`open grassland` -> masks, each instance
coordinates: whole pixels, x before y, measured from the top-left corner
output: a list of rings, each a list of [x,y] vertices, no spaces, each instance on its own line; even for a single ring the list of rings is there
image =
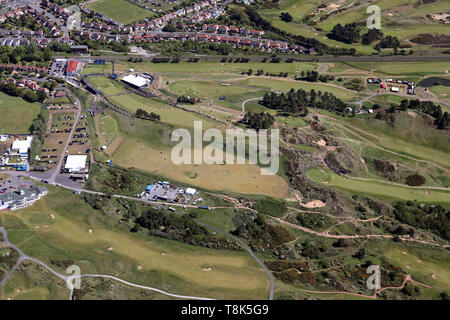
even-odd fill
[[[149,236],[145,234],[133,234],[128,231],[129,227],[119,223],[118,217],[106,216],[95,210],[69,191],[51,187],[49,195],[39,201],[33,206],[23,210],[2,214],[2,224],[8,231],[12,242],[18,245],[26,254],[40,259],[49,264],[51,259],[73,259],[84,273],[110,274],[135,283],[152,286],[171,292],[188,295],[194,295],[225,299],[264,298],[268,295],[268,279],[264,272],[246,252],[237,252],[196,247],[177,242]],[[64,271],[54,265],[55,270]],[[204,268],[212,268],[206,272]],[[138,266],[143,267],[139,271]]]
[[[270,63],[269,61],[265,62],[261,62],[251,61],[247,63],[241,63],[229,62],[223,63],[219,61],[200,61],[197,63],[182,61],[178,63],[154,63],[150,62],[130,63],[122,60],[118,65],[126,70],[133,67],[135,71],[175,73],[203,73],[209,75],[222,75],[225,79],[227,74],[236,75],[251,69],[255,72],[258,70],[262,69],[266,72],[272,73],[287,72],[292,75],[304,71],[311,71],[315,69],[315,64],[302,62],[284,63]]]
[[[402,76],[402,75],[413,76],[423,76],[429,74],[443,74],[450,69],[448,62],[441,61],[425,62],[391,62],[387,61],[379,62],[366,62],[354,61],[347,64],[354,67],[354,68],[359,69],[391,75]],[[333,67],[330,71],[334,71]]]
[[[31,125],[41,109],[41,103],[29,103],[19,97],[12,97],[1,92],[0,93],[0,133],[16,133],[14,134],[28,133]]]
[[[302,89],[309,92],[313,88],[316,92],[320,90],[323,92],[327,91],[333,94],[337,97],[343,100],[351,100],[356,94],[356,92],[340,87],[334,85],[319,83],[313,83],[300,81],[296,81],[291,79],[280,79],[257,77],[253,77],[244,80],[238,81],[239,84],[263,89],[280,91],[285,92],[289,91],[293,87],[295,90]]]
[[[368,6],[373,3],[347,0],[337,1],[316,2],[305,0],[296,1],[292,0],[281,0],[272,7],[257,11],[275,27],[290,33],[316,39],[332,47],[356,48],[359,53],[370,54],[374,52],[373,46],[366,46],[359,43],[347,44],[330,39],[326,36],[338,22],[343,25],[350,23],[364,23],[369,16],[366,12]],[[440,34],[446,34],[447,26],[425,16],[429,14],[447,12],[448,5],[445,0],[440,0],[424,4],[407,0],[381,0],[376,3],[381,9],[381,26],[384,34],[395,36],[402,40],[408,40],[421,33]],[[323,4],[326,12],[331,12],[338,9],[349,6],[346,10],[334,14],[322,21],[317,20],[325,13],[320,13],[311,18],[310,22],[315,21],[315,26],[309,26],[302,20],[318,8]],[[294,19],[290,22],[282,21],[279,15],[283,12],[289,12]],[[430,49],[422,44],[413,49]],[[368,29],[363,28],[362,34]]]
[[[125,24],[129,24],[133,22],[139,21],[143,19],[155,15],[150,11],[146,10],[131,4],[124,0],[98,0],[85,5],[90,9],[96,12],[106,16],[120,23]]]
[[[189,164],[185,164],[175,165],[171,159],[171,148],[166,147],[160,148],[156,148],[148,143],[131,136],[125,138],[125,140],[114,154],[112,158],[118,165],[125,167],[132,167],[156,174],[164,176],[177,181],[210,190],[225,191],[229,191],[246,194],[260,194],[267,195],[279,198],[284,198],[287,194],[288,187],[287,182],[277,175],[260,175],[260,169],[257,165],[245,164],[213,165],[203,164],[199,165]]]
[[[349,134],[353,140],[359,141],[366,145],[375,145],[381,150],[389,150],[393,154],[422,160],[421,165],[425,162],[433,163],[446,168],[450,168],[448,160],[449,144],[449,138],[424,122],[419,114],[412,120],[412,116],[405,112],[398,115],[393,126],[385,122],[373,118],[351,117],[345,118],[333,116],[333,119],[324,118],[324,123],[335,132],[342,134]]]
[[[219,80],[224,80],[238,76],[243,72],[247,72],[250,68],[255,72],[261,69],[265,72],[274,73],[287,72],[291,75],[304,71],[311,71],[315,69],[316,63],[295,62],[291,63],[269,63],[270,60],[266,62],[250,61],[247,63],[241,63],[229,62],[223,63],[219,61],[200,61],[196,63],[181,61],[178,63],[154,63],[150,61],[145,61],[136,63],[132,63],[125,61],[116,61],[115,68],[116,71],[127,71],[131,68],[138,72],[163,73],[170,78],[182,77],[188,74],[203,74],[207,77]],[[93,73],[98,73],[112,72],[111,64],[101,65],[97,65],[89,64],[83,70],[82,74]]]
[[[405,200],[415,200],[423,202],[428,202],[450,204],[450,192],[421,188],[411,188],[394,185],[387,183],[371,181],[364,181],[351,179],[341,175],[338,175],[328,169],[316,167],[307,171],[307,177],[313,181],[320,184],[333,186],[355,193],[359,193],[372,195],[385,198]]]
[[[391,245],[382,253],[390,260],[390,262],[400,266],[409,274],[411,275],[413,279],[428,285],[432,286],[432,290],[424,288],[420,288],[424,295],[423,299],[439,299],[438,294],[444,291],[449,291],[450,287],[450,271],[448,267],[450,260],[448,254],[437,249],[433,250],[416,248],[402,245]]]
[[[148,99],[135,94],[130,94],[128,95],[124,95],[111,97],[112,101],[132,113],[135,113],[137,109],[142,109],[148,112],[153,112],[161,116],[161,122],[162,122],[175,127],[188,128],[193,128],[194,125],[194,121],[201,121],[204,129],[215,127],[221,127],[218,123],[211,119],[202,116],[192,112],[185,111],[179,108],[173,107],[156,99]]]
[[[277,175],[260,175],[260,168],[256,165],[247,164],[243,165],[210,165],[206,164],[196,165],[174,164],[171,158],[171,144],[170,137],[171,129],[162,123],[156,123],[149,121],[137,119],[131,119],[112,113],[119,129],[116,138],[107,149],[114,163],[127,168],[132,167],[148,172],[160,175],[187,184],[211,190],[221,190],[247,194],[260,194],[283,198],[287,195],[288,185],[284,179]],[[180,124],[183,128],[193,128],[193,123],[189,123],[179,112],[178,118],[185,121],[184,125]],[[208,129],[207,125],[203,121],[203,129]],[[113,129],[107,134],[116,134]],[[190,113],[178,110],[189,115]],[[215,125],[216,129],[221,127]]]
[[[112,95],[120,93],[125,91],[123,87],[119,82],[115,81],[112,80],[106,77],[102,77],[98,76],[100,77],[89,77],[89,82],[90,82],[96,87],[100,90],[106,95]]]

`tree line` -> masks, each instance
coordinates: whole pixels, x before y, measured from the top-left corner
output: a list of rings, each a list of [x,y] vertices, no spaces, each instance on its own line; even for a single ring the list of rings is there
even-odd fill
[[[278,94],[274,92],[266,93],[260,103],[261,104],[269,108],[279,110],[286,113],[295,114],[302,116],[306,116],[308,113],[308,107],[333,111],[339,113],[344,113],[349,106],[331,93],[319,91],[317,93],[313,88],[309,93],[302,89],[296,91],[292,88],[288,93],[282,93]]]
[[[136,117],[141,119],[153,121],[158,122],[160,121],[160,116],[157,114],[153,112],[150,112],[150,113],[142,109],[138,108],[136,111],[135,115]]]

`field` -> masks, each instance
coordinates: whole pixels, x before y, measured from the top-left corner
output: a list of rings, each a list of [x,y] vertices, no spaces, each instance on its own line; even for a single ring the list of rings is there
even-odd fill
[[[349,64],[355,68],[390,75],[423,76],[429,74],[443,74],[447,72],[450,68],[447,62],[440,61],[430,62],[431,63],[423,62],[404,62],[400,63],[396,62],[385,62],[352,62]],[[330,71],[334,71],[332,68]]]
[[[345,101],[352,100],[356,96],[356,92],[346,89],[342,87],[335,86],[331,84],[313,83],[300,81],[296,81],[291,79],[282,79],[278,80],[265,78],[254,77],[244,80],[237,82],[242,85],[260,88],[264,88],[268,90],[273,90],[285,92],[289,91],[293,87],[295,90],[302,89],[306,91],[313,89],[317,92],[319,89],[323,92],[327,91],[333,94],[337,97]]]
[[[152,12],[133,5],[124,0],[97,0],[97,1],[87,4],[87,8],[106,16],[118,22],[126,25],[135,22],[139,21],[145,18],[150,17],[154,15]]]
[[[174,144],[170,140],[171,129],[164,124],[157,124],[150,121],[135,119],[129,119],[114,113],[112,113],[99,120],[101,134],[98,139],[109,143],[107,154],[114,163],[123,167],[132,167],[163,176],[170,179],[209,190],[230,191],[238,193],[271,195],[282,199],[287,195],[288,183],[278,175],[266,176],[260,175],[260,168],[256,165],[210,165],[204,164],[198,165],[174,164],[171,158],[171,149]],[[193,127],[193,123],[188,120],[204,120],[191,113],[173,108],[173,117],[180,120],[167,123],[189,129]],[[220,127],[211,121],[202,121],[203,129],[210,127]],[[161,113],[157,110],[151,109],[161,115],[163,122],[165,113]],[[169,106],[163,105],[164,109]],[[111,141],[112,136],[116,138]]]
[[[51,259],[74,259],[75,264],[79,265],[83,273],[94,273],[114,275],[134,283],[152,286],[174,293],[228,299],[256,298],[263,299],[268,295],[268,280],[266,274],[247,253],[202,248],[149,236],[145,234],[133,234],[128,231],[129,227],[119,223],[118,218],[105,216],[94,210],[87,204],[69,191],[61,189],[51,188],[50,194],[31,207],[23,210],[2,214],[0,223],[7,228],[10,241],[16,244],[27,254],[42,260],[61,272],[65,271],[51,264]],[[212,268],[205,272],[204,268]]]
[[[94,77],[89,77],[89,82],[90,82],[99,89],[106,95],[112,95],[120,93],[124,91],[125,91],[122,85],[116,81],[113,81],[106,77],[96,77],[92,76]]]
[[[37,116],[41,108],[41,104],[37,103],[29,103],[19,97],[12,97],[1,92],[0,93],[0,113],[2,116],[0,116],[0,133],[9,133],[22,134],[29,133],[29,129],[33,121]],[[6,117],[3,115],[8,115]]]
[[[365,12],[370,3],[359,2],[347,0],[337,1],[325,1],[320,3],[303,0],[299,1],[289,0],[282,0],[257,11],[274,26],[286,32],[311,38],[315,38],[332,47],[351,48],[356,48],[359,53],[366,54],[371,54],[376,51],[370,46],[365,46],[359,43],[347,44],[330,39],[326,36],[336,24],[359,23],[363,24],[370,15]],[[404,0],[380,0],[375,4],[381,8],[381,27],[384,34],[398,37],[400,41],[407,41],[422,33],[435,34],[446,34],[446,26],[430,18],[427,14],[446,12],[447,5],[445,1],[433,1],[429,3],[415,2]],[[294,19],[290,22],[282,21],[279,15],[283,12],[289,12]],[[325,14],[346,7],[342,12],[335,13],[322,21],[318,20]],[[324,10],[309,18],[310,26],[302,20],[317,10]],[[414,50],[433,49],[424,45],[413,44]],[[363,28],[362,35],[367,29]]]
[[[363,193],[385,198],[391,198],[403,200],[415,200],[423,202],[441,203],[445,203],[448,205],[450,202],[450,192],[423,188],[411,188],[393,185],[386,183],[371,181],[364,181],[351,179],[341,175],[336,174],[327,169],[321,168],[313,168],[307,171],[308,178],[315,182],[325,185],[330,185],[355,193]]]
[[[161,121],[172,126],[186,128],[184,127],[193,128],[194,124],[194,121],[202,121],[203,128],[207,129],[217,126],[216,122],[205,117],[173,107],[156,99],[149,99],[133,94],[123,95],[111,97],[111,100],[118,105],[133,113],[139,108],[147,111],[156,113],[161,116]]]

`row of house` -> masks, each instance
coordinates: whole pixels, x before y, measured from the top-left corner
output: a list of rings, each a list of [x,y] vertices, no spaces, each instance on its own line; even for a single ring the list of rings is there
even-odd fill
[[[46,67],[40,67],[24,65],[14,64],[0,64],[0,70],[7,70],[12,73],[13,72],[19,72],[17,73],[28,72],[39,73],[43,72],[47,73],[47,71],[48,71]]]
[[[0,23],[1,23],[5,22],[7,18],[19,18],[23,15],[27,13],[27,8],[28,8],[27,6],[23,8],[18,8],[7,12],[3,14],[0,14]]]
[[[158,33],[149,33],[142,35],[140,34],[131,36],[128,40],[132,43],[147,42],[166,40],[172,41],[175,40],[186,41],[186,40],[224,43],[239,46],[246,46],[254,48],[259,48],[263,50],[271,50],[290,51],[305,53],[312,53],[314,49],[308,49],[299,45],[292,45],[283,41],[276,41],[264,39],[251,38],[234,36],[213,34],[201,33],[178,32],[170,33],[164,33],[160,32]]]
[[[46,27],[49,33],[52,37],[58,37],[62,35],[61,31],[55,23],[45,16],[45,14],[27,5],[23,7],[7,13],[4,15],[0,15],[0,23],[3,23],[8,18],[19,18],[23,15],[34,18],[39,25]],[[32,35],[39,36],[44,36],[44,31],[41,29],[34,31],[31,35],[29,31],[25,32],[27,34],[22,34],[23,30],[18,34],[11,34],[17,36],[21,35],[26,36]],[[16,29],[12,31],[17,31]]]
[[[42,87],[34,81],[29,79],[16,80],[16,79],[11,77],[5,80],[4,79],[4,83],[11,83],[21,88],[26,88],[30,89],[34,91],[40,91],[45,92],[48,96],[50,93],[49,89]]]
[[[167,14],[161,17],[153,19],[146,21],[145,20],[141,23],[135,23],[131,25],[127,26],[123,28],[123,32],[130,33],[142,31],[147,31],[152,30],[156,28],[161,28],[165,26],[170,22],[177,19],[180,19],[193,12],[192,8],[189,9],[185,8]],[[225,10],[221,7],[217,7],[213,0],[201,2],[209,5],[206,6],[213,6],[213,8],[206,10],[202,10],[198,12],[187,20],[190,23],[199,23],[206,20],[210,19],[214,19],[219,17],[224,14],[225,14]]]

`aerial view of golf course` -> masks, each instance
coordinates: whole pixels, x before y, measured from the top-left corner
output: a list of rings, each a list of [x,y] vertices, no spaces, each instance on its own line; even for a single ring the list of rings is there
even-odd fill
[[[318,0],[232,0],[152,1],[134,0],[0,0],[0,300],[148,300],[171,300],[169,320],[189,316],[216,318],[226,315],[276,316],[278,301],[289,300],[287,307],[298,308],[300,301],[352,300],[356,305],[361,301],[413,300],[450,300],[450,6],[446,0]],[[222,303],[229,300],[247,301],[245,310]]]

